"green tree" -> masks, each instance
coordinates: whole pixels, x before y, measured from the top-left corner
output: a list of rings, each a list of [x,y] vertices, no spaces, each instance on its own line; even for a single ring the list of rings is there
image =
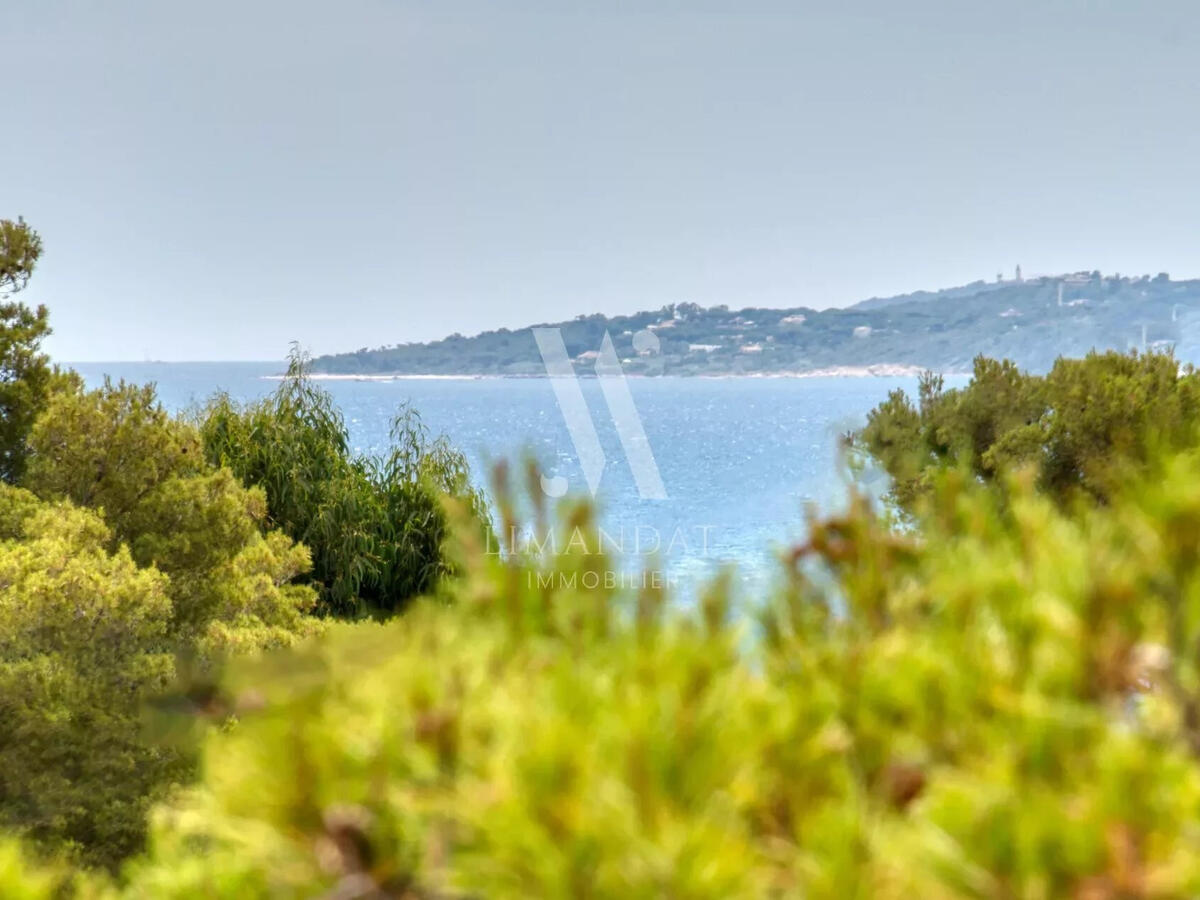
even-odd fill
[[[209,653],[228,645],[235,647],[284,645],[313,626],[305,615],[316,600],[311,589],[291,582],[308,571],[311,563],[307,550],[276,531],[263,535],[266,501],[261,489],[246,489],[229,470],[212,468],[204,461],[200,436],[192,425],[172,418],[157,401],[153,387],[106,382],[100,389],[56,392],[29,435],[30,458],[25,483],[35,494],[97,509],[111,529],[112,550],[124,543],[139,566],[154,567],[171,578],[168,590],[172,600],[173,633]]]
[[[45,847],[65,847],[87,863],[111,865],[141,845],[148,805],[184,768],[187,760],[177,752],[147,743],[140,725],[141,703],[170,684],[174,671],[168,579],[154,569],[139,568],[124,547],[110,553],[111,533],[95,514],[63,504],[46,504],[15,488],[0,485],[0,696],[0,820]]]
[[[42,242],[40,236],[19,217],[15,222],[11,220],[0,220],[0,296],[5,296],[23,289],[30,279],[42,252]]]
[[[47,309],[43,306],[32,309],[24,304],[7,298],[26,287],[42,251],[41,238],[22,220],[15,221],[0,219],[0,479],[11,483],[18,479],[23,471],[25,438],[54,380],[55,374],[47,356],[40,350],[41,342],[50,332]]]
[[[1106,501],[1131,472],[1142,471],[1159,450],[1195,446],[1200,440],[1200,377],[1167,354],[1092,353],[1081,359],[1059,359],[1045,377],[1021,373],[1012,362],[976,358],[972,381],[962,389],[945,390],[941,379],[928,375],[922,382],[917,405],[898,390],[869,415],[867,425],[857,437],[857,445],[879,461],[893,479],[893,499],[909,510],[940,469],[962,467],[986,482],[1003,485],[1002,475],[1027,465],[1037,470],[1040,487],[1063,504],[1083,499]]]
[[[311,589],[291,582],[309,569],[309,552],[279,532],[262,533],[267,504],[261,490],[246,488],[227,470],[207,466],[196,429],[165,414],[152,388],[108,383],[97,390],[56,390],[29,432],[28,491],[5,486],[0,494],[0,717],[6,726],[0,738],[0,819],[45,849],[64,848],[86,863],[113,867],[141,845],[148,805],[192,771],[194,727],[166,741],[143,723],[146,701],[175,693],[194,711],[207,712],[206,685],[229,656],[289,645],[318,628],[307,613],[316,599]]]
[[[274,395],[243,407],[225,395],[215,397],[198,416],[208,462],[229,468],[247,484],[265,490],[269,523],[311,549],[313,561],[312,579],[327,610],[340,615],[388,615],[401,609],[414,597],[430,592],[452,568],[443,547],[448,534],[444,499],[453,498],[471,508],[480,522],[486,517],[480,495],[471,487],[466,459],[442,438],[432,439],[413,410],[404,408],[393,422],[391,449],[381,458],[353,455],[345,423],[331,396],[308,377],[305,359],[294,353],[286,377]]]

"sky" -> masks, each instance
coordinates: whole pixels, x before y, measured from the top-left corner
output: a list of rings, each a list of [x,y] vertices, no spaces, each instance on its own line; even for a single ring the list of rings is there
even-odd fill
[[[1190,0],[1087,2],[1077,0],[802,2],[407,2],[403,0],[165,3],[0,0],[4,132],[0,145],[0,217],[24,216],[43,236],[46,254],[24,299],[49,306],[55,331],[47,349],[60,361],[280,359],[294,340],[318,354],[687,302],[740,306],[842,306],[863,299],[1005,276],[1079,270],[1200,276],[1200,5]]]

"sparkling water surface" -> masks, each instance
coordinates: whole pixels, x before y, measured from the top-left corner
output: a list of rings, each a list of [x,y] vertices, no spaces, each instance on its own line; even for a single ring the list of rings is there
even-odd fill
[[[779,549],[803,536],[806,504],[832,510],[845,496],[847,478],[839,461],[838,435],[862,424],[868,411],[899,386],[915,394],[915,377],[691,378],[629,378],[628,382],[668,496],[660,500],[641,499],[596,379],[580,380],[607,460],[596,497],[610,541],[623,543],[633,569],[657,547],[671,581],[688,591],[723,564],[735,563],[742,582],[760,583],[774,576]],[[411,403],[434,433],[443,433],[468,456],[476,480],[486,488],[491,463],[533,452],[550,477],[563,476],[573,494],[588,492],[577,455],[548,379],[327,380],[322,382],[341,406],[356,450],[368,454],[386,449],[391,419],[402,404]],[[99,384],[106,375],[140,383],[156,382],[162,403],[174,411],[199,403],[219,389],[245,401],[274,391],[281,363],[74,363],[89,385]]]

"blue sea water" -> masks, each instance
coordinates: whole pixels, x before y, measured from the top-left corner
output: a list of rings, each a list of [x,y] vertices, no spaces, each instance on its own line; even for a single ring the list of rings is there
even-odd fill
[[[657,549],[670,581],[684,583],[685,590],[724,564],[735,563],[741,580],[756,583],[773,577],[778,550],[803,536],[806,504],[830,510],[845,498],[846,480],[837,449],[839,435],[863,423],[866,413],[896,387],[915,392],[915,377],[733,378],[630,378],[628,382],[668,498],[641,500],[597,380],[580,381],[607,460],[595,497],[612,543],[621,542],[634,563]],[[548,379],[393,380],[389,381],[330,380],[323,383],[337,401],[347,421],[355,449],[366,454],[385,449],[391,418],[402,404],[411,402],[433,432],[443,433],[470,458],[475,479],[486,488],[491,465],[499,458],[517,459],[532,451],[549,476],[564,476],[572,493],[587,493],[587,486],[563,417]],[[155,382],[162,402],[172,410],[184,409],[221,389],[244,401],[274,391],[280,363],[126,363],[75,363],[89,384],[98,384],[106,375],[140,383]]]

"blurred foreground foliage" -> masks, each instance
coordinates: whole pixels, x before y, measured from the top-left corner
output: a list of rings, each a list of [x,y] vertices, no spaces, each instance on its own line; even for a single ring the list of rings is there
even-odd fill
[[[922,530],[897,533],[860,497],[839,517],[812,520],[809,542],[792,551],[778,595],[747,610],[735,604],[721,579],[689,610],[673,607],[659,590],[614,591],[601,576],[618,562],[565,540],[557,554],[467,542],[460,549],[465,576],[391,624],[338,624],[293,652],[238,664],[223,683],[237,722],[207,736],[202,782],[158,809],[150,851],[105,890],[129,896],[538,897],[1186,897],[1200,892],[1200,511],[1200,453],[1189,451],[1156,460],[1153,473],[1085,514],[1065,510],[1037,489],[1034,473],[1006,475],[1003,498],[953,468],[932,475],[918,509]],[[595,533],[587,505],[568,505],[553,515],[530,512],[564,534]],[[516,503],[500,502],[503,519],[521,522]]]

